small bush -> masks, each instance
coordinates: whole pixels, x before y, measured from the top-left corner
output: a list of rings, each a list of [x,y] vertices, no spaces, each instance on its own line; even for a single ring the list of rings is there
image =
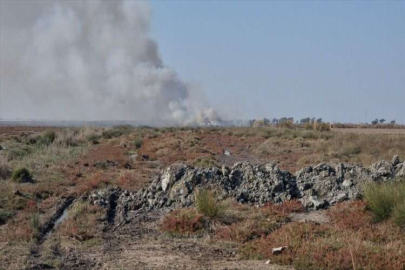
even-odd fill
[[[55,132],[53,131],[47,131],[43,133],[41,137],[41,143],[47,145],[48,145],[54,142],[57,136]]]
[[[16,182],[22,183],[24,182],[28,182],[32,181],[32,176],[28,169],[24,168],[19,168],[14,171],[12,175],[12,180]]]
[[[57,132],[48,130],[44,132],[40,135],[28,138],[28,143],[30,144],[45,145],[49,145],[53,143],[57,137],[56,133]]]
[[[136,149],[137,149],[141,148],[143,144],[143,140],[141,138],[137,138],[136,140],[135,138],[134,145]]]
[[[196,205],[198,212],[212,220],[221,218],[224,214],[224,209],[223,205],[219,204],[216,199],[213,192],[208,190],[202,189],[201,189],[196,192],[195,198],[196,202]]]
[[[365,198],[367,205],[368,209],[370,209],[374,216],[376,221],[382,221],[390,218],[393,213],[394,209],[396,209],[397,220],[402,220],[401,216],[403,215],[402,211],[405,207],[402,205],[405,201],[405,182],[391,182],[389,183],[373,183],[366,186],[364,190]]]

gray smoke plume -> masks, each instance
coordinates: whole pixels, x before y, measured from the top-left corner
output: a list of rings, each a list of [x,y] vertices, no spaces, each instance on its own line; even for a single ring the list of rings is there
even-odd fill
[[[1,118],[10,118],[61,120],[124,120],[159,125],[179,125],[210,120],[218,121],[219,117],[212,108],[206,108],[199,98],[193,98],[191,87],[179,79],[175,71],[165,66],[159,54],[157,45],[149,36],[151,13],[148,3],[143,1],[39,1],[19,1],[1,1],[0,31],[1,65],[0,74]]]

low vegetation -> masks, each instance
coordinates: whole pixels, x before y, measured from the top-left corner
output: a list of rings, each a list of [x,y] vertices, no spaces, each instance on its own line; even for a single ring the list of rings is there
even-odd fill
[[[210,220],[214,220],[222,218],[224,215],[225,209],[225,205],[218,202],[215,196],[213,191],[208,190],[204,189],[199,189],[196,193],[195,197],[196,207],[199,213],[204,216],[210,219]]]
[[[24,168],[19,168],[15,170],[14,170],[12,175],[12,179],[13,181],[21,183],[28,182],[32,181],[32,175],[29,171],[28,169]]]
[[[380,222],[386,220],[392,217],[395,223],[400,226],[405,228],[405,181],[391,181],[393,182],[373,183],[368,185],[365,189],[365,201],[367,202],[367,206],[373,214],[375,221]]]
[[[81,242],[90,240],[96,237],[98,237],[99,233],[98,227],[99,225],[98,219],[102,218],[103,212],[101,208],[97,206],[91,205],[87,202],[77,202],[72,206],[67,218],[61,225],[59,229],[59,234],[62,236],[77,240]]]

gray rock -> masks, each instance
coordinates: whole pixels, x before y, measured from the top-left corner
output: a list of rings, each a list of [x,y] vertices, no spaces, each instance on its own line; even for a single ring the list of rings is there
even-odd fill
[[[112,195],[118,196],[117,205],[126,211],[142,209],[146,211],[153,209],[160,209],[192,206],[195,201],[195,191],[201,188],[211,189],[215,191],[219,199],[233,198],[240,203],[244,203],[259,206],[269,203],[280,203],[290,200],[296,199],[300,200],[305,208],[318,210],[346,200],[353,200],[362,196],[361,186],[365,183],[371,181],[387,181],[399,176],[405,176],[405,163],[399,163],[394,166],[390,163],[381,161],[368,168],[353,164],[340,164],[335,168],[325,164],[320,164],[313,167],[306,167],[297,172],[295,176],[288,172],[279,169],[276,163],[270,163],[262,165],[253,165],[246,162],[236,164],[230,168],[225,167],[204,169],[200,168],[195,168],[181,164],[172,165],[164,170],[159,176],[155,178],[150,186],[137,191],[123,191],[111,189],[104,191],[95,191],[88,197],[91,202],[104,206],[108,206]]]
[[[398,155],[395,155],[392,160],[391,162],[392,166],[397,166],[400,162],[401,164],[400,159]]]

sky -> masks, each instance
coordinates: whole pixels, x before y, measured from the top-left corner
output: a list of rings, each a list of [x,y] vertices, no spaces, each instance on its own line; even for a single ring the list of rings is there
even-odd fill
[[[0,118],[9,119],[94,120],[133,120],[143,124],[180,125],[199,122],[203,119],[251,119],[293,117],[297,120],[307,117],[316,117],[331,122],[369,122],[378,117],[405,124],[405,1],[218,1],[172,1],[168,0],[152,1],[118,0],[111,1],[45,0],[0,0]]]
[[[291,116],[297,119],[308,116],[319,117],[331,122],[364,122],[379,118],[405,123],[405,1],[152,1],[152,35],[159,45],[159,51],[166,64],[175,69],[181,78],[195,85],[204,92],[207,99],[221,114],[233,118],[267,118]]]

